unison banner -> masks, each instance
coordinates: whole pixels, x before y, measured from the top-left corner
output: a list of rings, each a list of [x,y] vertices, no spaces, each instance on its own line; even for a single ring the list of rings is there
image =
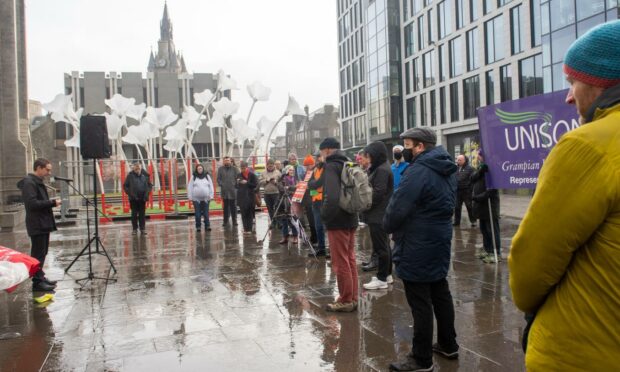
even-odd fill
[[[579,126],[578,114],[574,105],[568,105],[565,101],[568,90],[554,92],[501,103],[479,108],[478,113],[481,141],[486,163],[489,167],[487,182],[489,188],[504,189],[527,188],[532,189],[536,187],[539,173],[544,161],[552,148],[559,140],[563,134]]]

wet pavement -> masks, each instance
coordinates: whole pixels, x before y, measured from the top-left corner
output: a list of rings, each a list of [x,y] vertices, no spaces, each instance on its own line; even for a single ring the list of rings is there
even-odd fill
[[[390,362],[409,353],[412,334],[412,318],[399,279],[388,290],[368,291],[361,289],[359,309],[356,313],[337,314],[325,312],[322,307],[336,297],[337,287],[328,261],[307,258],[307,249],[278,245],[279,232],[258,245],[267,228],[266,216],[259,214],[256,235],[245,236],[230,227],[222,228],[220,219],[212,219],[212,231],[196,232],[192,220],[147,222],[148,236],[132,236],[129,223],[105,224],[101,229],[102,240],[118,271],[114,276],[104,255],[93,255],[95,275],[115,277],[117,282],[92,281],[82,288],[73,280],[87,276],[88,261],[82,257],[67,275],[63,271],[86,243],[85,226],[67,228],[53,234],[46,269],[49,278],[59,280],[54,302],[39,305],[33,301],[30,283],[24,283],[12,294],[0,293],[0,335],[19,331],[20,337],[0,341],[0,371],[290,371],[386,371]],[[524,371],[520,342],[524,320],[511,301],[506,260],[497,265],[485,264],[475,257],[476,246],[481,244],[479,229],[465,227],[455,230],[453,259],[449,279],[455,303],[457,336],[461,347],[459,361],[449,361],[435,356],[436,371]],[[23,228],[18,232],[0,234],[0,244],[28,252],[30,244]],[[371,248],[367,228],[358,232],[358,264],[369,257]],[[517,225],[509,220],[502,220],[503,247],[508,247]],[[360,271],[360,285],[370,279],[373,274]]]

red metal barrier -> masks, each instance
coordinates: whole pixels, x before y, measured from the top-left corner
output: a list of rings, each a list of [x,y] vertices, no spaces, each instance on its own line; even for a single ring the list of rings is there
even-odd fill
[[[121,178],[121,196],[123,213],[128,213],[130,209],[129,207],[129,203],[127,194],[126,194],[123,186],[122,186],[127,175],[126,172],[126,164],[124,160],[121,160],[120,170]]]
[[[153,186],[153,178],[154,180],[153,171],[153,166],[151,162],[152,161],[149,161],[148,168],[149,177],[149,181]],[[153,194],[152,191],[149,195],[149,200],[148,204],[151,209],[153,208]]]
[[[165,176],[165,172],[164,174],[165,169],[163,159],[159,158],[160,170],[160,190],[158,191],[159,207],[161,209],[165,209],[166,202],[165,187],[166,189]]]
[[[105,215],[107,213],[106,209],[105,196],[105,191],[102,187],[101,194],[101,209]],[[98,171],[100,179],[103,180],[103,161],[101,160],[99,160],[99,169]]]

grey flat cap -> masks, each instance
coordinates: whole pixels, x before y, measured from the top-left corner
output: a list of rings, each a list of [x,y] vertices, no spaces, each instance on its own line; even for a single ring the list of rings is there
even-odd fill
[[[435,144],[437,143],[437,137],[435,131],[429,128],[423,127],[417,127],[409,129],[401,134],[399,138],[403,139],[407,138],[411,139],[426,143]]]

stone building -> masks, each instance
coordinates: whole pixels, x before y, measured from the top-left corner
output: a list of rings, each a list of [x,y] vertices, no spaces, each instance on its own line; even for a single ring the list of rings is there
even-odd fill
[[[325,104],[324,106],[310,114],[307,106],[305,107],[306,115],[293,115],[292,121],[287,122],[285,140],[285,145],[287,153],[294,152],[299,156],[303,156],[316,152],[322,140],[327,137],[331,137],[340,138],[340,125],[338,120],[339,114],[338,108],[330,104]]]

